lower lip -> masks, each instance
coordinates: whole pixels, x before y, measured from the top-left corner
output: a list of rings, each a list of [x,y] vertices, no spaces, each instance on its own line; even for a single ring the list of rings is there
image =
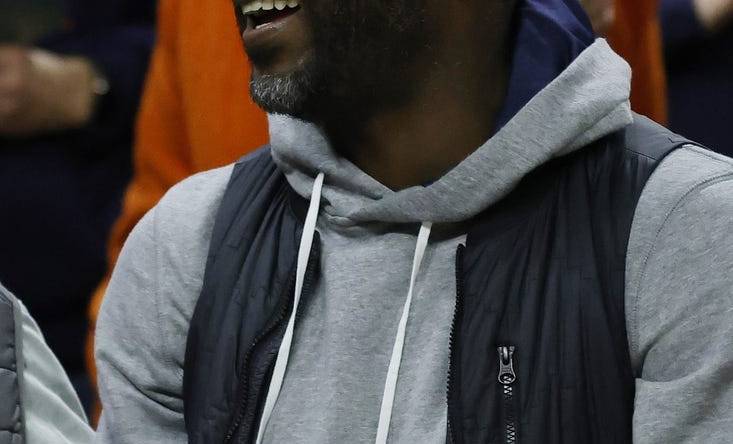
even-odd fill
[[[286,16],[284,16],[266,24],[259,25],[257,28],[251,27],[251,22],[248,18],[247,26],[242,35],[245,45],[258,45],[276,37],[279,34],[302,12],[302,8]]]

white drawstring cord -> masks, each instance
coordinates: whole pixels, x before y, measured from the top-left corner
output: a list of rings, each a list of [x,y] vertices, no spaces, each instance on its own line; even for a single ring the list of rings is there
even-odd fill
[[[314,181],[309,208],[306,218],[301,239],[297,261],[295,292],[293,306],[283,339],[279,349],[259,427],[256,443],[261,444],[264,433],[279,395],[288,363],[294,332],[294,327],[302,292],[305,275],[312,246],[319,211],[324,174],[320,172]]]
[[[383,394],[376,440],[376,444],[386,444],[390,426],[398,376],[399,374],[405,340],[407,323],[409,316],[416,281],[427,246],[432,226],[428,221],[422,224],[418,237],[413,263],[410,285],[400,321],[398,327],[392,354],[390,361]]]
[[[293,306],[283,339],[279,349],[257,435],[256,444],[262,444],[263,436],[276,403],[282,386],[289,359],[294,332],[295,321],[301,297],[305,275],[315,233],[316,224],[319,211],[324,174],[320,173],[316,178],[312,191],[310,204],[303,230],[298,254],[295,291]],[[411,278],[407,297],[399,324],[386,379],[381,407],[376,440],[376,444],[386,444],[391,420],[397,381],[401,364],[408,320],[416,281],[429,240],[432,224],[427,222],[422,224],[418,237],[413,263]]]

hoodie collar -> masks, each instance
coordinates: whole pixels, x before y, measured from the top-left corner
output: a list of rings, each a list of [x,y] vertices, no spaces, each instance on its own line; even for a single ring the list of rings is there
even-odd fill
[[[496,129],[500,129],[525,105],[563,71],[586,49],[594,42],[594,36],[589,19],[576,0],[521,0],[515,18],[515,33],[507,94],[503,108],[497,119]]]
[[[632,122],[629,100],[631,72],[629,67],[601,38],[595,42],[587,19],[575,0],[522,0],[516,18],[518,24],[508,92],[497,126],[498,132],[456,167],[434,183],[395,192],[381,184],[334,151],[322,131],[312,124],[281,115],[270,115],[272,156],[296,192],[307,198],[317,174],[322,171],[325,175],[323,212],[331,221],[345,225],[373,222],[457,222],[470,219],[509,193],[524,176],[550,159],[569,153],[624,127]]]

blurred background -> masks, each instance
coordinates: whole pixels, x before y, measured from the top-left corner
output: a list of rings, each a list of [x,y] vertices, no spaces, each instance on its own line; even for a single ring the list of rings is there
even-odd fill
[[[0,280],[24,301],[39,323],[50,346],[56,353],[86,404],[91,404],[93,390],[85,369],[84,344],[88,332],[87,309],[91,294],[106,270],[106,244],[110,228],[119,214],[123,194],[132,174],[131,151],[134,121],[155,35],[155,3],[149,0],[0,0]]]
[[[93,327],[106,283],[124,239],[140,217],[156,203],[169,187],[192,173],[230,163],[267,141],[266,119],[247,96],[249,68],[243,52],[230,0],[106,0],[0,0],[0,280],[24,301],[38,321],[50,345],[64,365],[89,412],[94,411]],[[733,0],[580,0],[598,33],[631,63],[634,72],[632,104],[635,110],[716,151],[733,156],[733,139],[727,132],[733,123]]]

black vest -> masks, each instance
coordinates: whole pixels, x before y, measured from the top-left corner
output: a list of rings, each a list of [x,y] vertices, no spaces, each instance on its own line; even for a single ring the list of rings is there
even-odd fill
[[[0,285],[0,444],[22,444],[24,440],[24,429],[20,393],[20,378],[18,365],[21,352],[21,333],[17,331],[21,326],[19,310],[15,303],[14,298]]]
[[[456,276],[458,293],[451,343],[447,397],[449,443],[631,443],[635,375],[631,368],[625,324],[624,301],[626,250],[635,208],[647,180],[661,160],[673,149],[689,142],[638,115],[635,124],[573,154],[549,162],[528,175],[508,196],[471,221],[465,246],[457,250]],[[295,195],[265,149],[237,162],[216,220],[202,290],[189,330],[184,373],[185,420],[190,443],[254,442],[272,370],[292,303],[296,257],[307,202]],[[302,299],[307,304],[309,291],[318,276],[319,240],[315,239]]]

